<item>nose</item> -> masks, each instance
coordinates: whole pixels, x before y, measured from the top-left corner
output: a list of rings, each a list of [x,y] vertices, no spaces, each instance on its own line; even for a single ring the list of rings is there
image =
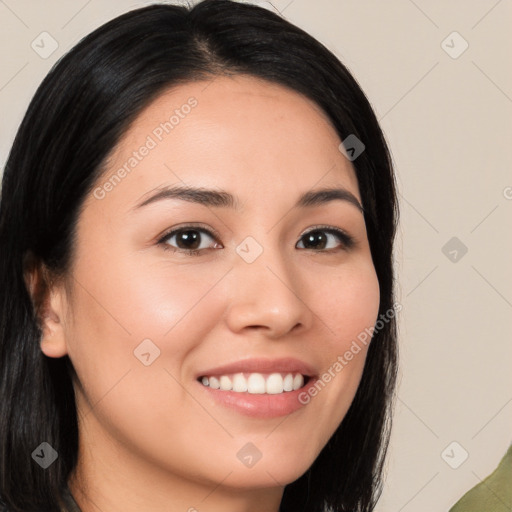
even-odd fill
[[[309,305],[305,283],[300,274],[300,269],[286,261],[279,252],[266,249],[254,262],[248,263],[241,258],[236,261],[234,270],[230,273],[229,294],[229,301],[226,318],[227,324],[233,332],[240,333],[244,331],[261,331],[266,337],[276,339],[292,332],[308,329],[311,325],[314,315]]]

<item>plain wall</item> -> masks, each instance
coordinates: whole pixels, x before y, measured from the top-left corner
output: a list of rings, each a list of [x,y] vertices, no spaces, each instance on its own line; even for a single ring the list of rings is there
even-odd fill
[[[388,139],[396,168],[401,204],[401,220],[396,257],[398,277],[397,299],[404,306],[399,316],[401,368],[393,433],[388,462],[388,476],[378,511],[383,512],[447,510],[454,502],[495,468],[512,440],[512,271],[510,266],[512,247],[512,69],[512,3],[504,1],[389,0],[385,2],[348,0],[275,0],[273,4],[283,16],[320,40],[346,64],[369,97]],[[80,0],[6,0],[0,3],[0,166],[4,166],[14,135],[36,87],[59,57],[93,29],[119,14],[153,2]],[[50,40],[40,34],[47,31],[59,46],[51,56],[43,59],[31,46],[32,42],[49,50]]]

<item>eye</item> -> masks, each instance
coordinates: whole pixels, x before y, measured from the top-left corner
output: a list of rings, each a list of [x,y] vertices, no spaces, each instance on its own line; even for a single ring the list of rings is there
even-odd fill
[[[353,247],[355,243],[355,239],[340,229],[327,226],[324,227],[320,226],[302,235],[301,240],[297,243],[303,246],[299,248],[310,249],[319,249],[324,252],[331,252],[341,248],[342,249],[349,249]],[[336,239],[338,240],[338,244],[336,244]],[[305,244],[301,241],[304,240]]]
[[[167,233],[167,234],[157,242],[162,245],[165,250],[171,250],[174,252],[183,252],[192,255],[196,255],[209,248],[217,248],[216,238],[214,234],[207,229],[194,226],[185,226]],[[204,241],[205,236],[212,240],[216,247],[211,247],[212,242]],[[174,239],[177,246],[171,245],[171,240]]]
[[[173,230],[164,235],[158,242],[165,250],[192,255],[198,255],[203,251],[210,249],[222,248],[222,245],[217,242],[218,236],[208,229],[192,225],[188,225]],[[342,230],[328,226],[323,227],[319,226],[302,235],[296,246],[301,249],[314,250],[320,252],[334,252],[341,249],[349,249],[355,245],[355,241],[352,237]]]

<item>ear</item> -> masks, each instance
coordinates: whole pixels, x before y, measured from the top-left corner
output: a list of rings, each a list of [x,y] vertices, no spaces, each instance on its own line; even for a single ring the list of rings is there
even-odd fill
[[[31,297],[38,323],[42,331],[41,346],[41,350],[46,356],[54,358],[60,358],[68,354],[65,335],[65,313],[66,299],[64,286],[55,282],[44,264],[36,262],[32,256],[27,256],[25,260],[25,267],[24,276],[26,285]]]

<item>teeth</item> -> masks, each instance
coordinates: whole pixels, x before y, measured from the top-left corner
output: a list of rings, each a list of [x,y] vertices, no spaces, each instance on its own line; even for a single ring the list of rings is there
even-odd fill
[[[223,390],[230,390],[232,389],[232,385],[231,380],[228,376],[221,376],[220,379],[220,389]]]
[[[247,381],[244,376],[243,374],[236,374],[233,378],[233,383],[232,390],[236,392],[244,392],[248,391],[248,386]]]
[[[210,377],[209,380],[209,387],[213,388],[214,389],[218,389],[220,388],[220,384],[219,380],[215,377]]]
[[[293,389],[293,385],[294,379],[292,374],[287,374],[283,381],[283,387],[284,391],[292,391]]]
[[[287,373],[283,374],[279,373],[266,374],[256,373],[243,374],[245,373],[238,373],[233,375],[211,376],[206,376],[202,377],[201,381],[204,386],[225,391],[246,392],[253,394],[279,394],[299,389],[304,385],[304,376],[298,372],[297,374]]]
[[[248,392],[254,394],[261,394],[266,392],[265,384],[265,379],[262,374],[256,373],[251,373],[247,381]]]
[[[275,373],[270,375],[267,379],[266,384],[266,390],[265,388],[267,394],[278,394],[284,392],[283,383],[283,377],[279,373]]]

